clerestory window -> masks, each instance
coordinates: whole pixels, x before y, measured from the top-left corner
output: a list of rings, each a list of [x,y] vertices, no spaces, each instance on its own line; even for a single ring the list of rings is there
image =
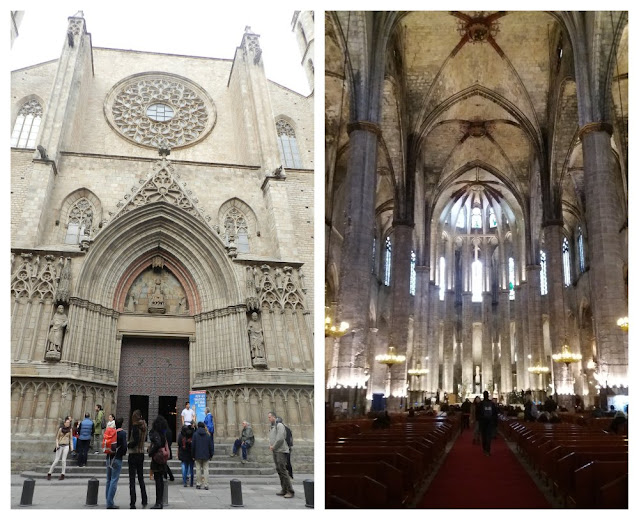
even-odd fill
[[[385,245],[384,266],[384,285],[389,286],[390,284],[391,271],[391,267],[392,247],[390,237],[386,237]]]
[[[302,165],[296,140],[296,135],[294,129],[287,121],[281,119],[276,122],[276,127],[278,138],[278,144],[282,161],[287,168],[301,168]]]
[[[23,105],[18,113],[11,137],[11,146],[19,148],[35,148],[35,144],[41,122],[43,112],[40,104],[35,100],[30,100]]]
[[[541,266],[540,275],[540,289],[541,295],[545,295],[548,293],[547,276],[547,267],[546,254],[544,251],[540,251],[540,268]]]
[[[410,270],[410,287],[409,289],[410,295],[414,296],[416,292],[416,255],[414,251],[411,251]]]
[[[564,282],[564,286],[569,286],[571,283],[570,255],[570,251],[568,241],[566,237],[563,238],[562,250],[563,268]]]

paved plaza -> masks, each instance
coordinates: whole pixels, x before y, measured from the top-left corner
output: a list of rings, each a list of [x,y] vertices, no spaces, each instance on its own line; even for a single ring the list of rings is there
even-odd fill
[[[20,506],[21,497],[25,478],[17,474],[11,474],[11,508],[24,510],[35,509],[105,509],[105,478],[99,478],[98,506],[86,506],[88,479],[69,479],[62,481],[55,480],[35,479],[35,487],[31,506]],[[303,482],[308,479],[313,481],[313,475],[298,474],[293,482],[295,496],[289,500],[274,494],[280,490],[278,475],[263,477],[248,477],[241,481],[242,501],[245,509],[307,509]],[[183,487],[180,477],[168,485],[168,509],[237,509],[231,505],[230,478],[212,478],[209,482],[209,490],[198,490],[194,487]],[[128,475],[124,475],[120,478],[114,503],[122,509],[129,509],[129,486]],[[146,485],[149,501],[149,507],[154,504],[155,491],[154,482],[147,480]],[[137,507],[141,509],[139,487],[135,486],[138,502]]]

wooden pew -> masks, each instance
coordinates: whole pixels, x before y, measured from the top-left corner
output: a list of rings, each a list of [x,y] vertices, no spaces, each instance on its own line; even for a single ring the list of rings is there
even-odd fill
[[[349,460],[350,461],[335,463],[326,463],[326,474],[333,476],[367,476],[384,485],[387,489],[387,498],[388,502],[387,507],[403,507],[412,496],[413,490],[411,483],[406,479],[401,471],[395,467],[383,461],[369,462],[356,462]]]
[[[386,486],[367,476],[356,475],[340,476],[326,475],[326,492],[327,496],[330,494],[358,508],[370,508],[377,509],[387,507],[388,501],[387,489]]]
[[[326,452],[325,459],[326,464],[344,462],[372,462],[383,461],[400,470],[403,474],[407,482],[411,483],[414,489],[420,486],[424,479],[424,475],[419,473],[417,463],[411,459],[400,453],[381,453],[377,451],[372,451],[368,453],[334,453]],[[326,474],[330,474],[327,469]]]
[[[597,495],[595,507],[607,509],[621,508],[628,509],[628,473],[599,488]]]
[[[597,507],[597,498],[602,487],[628,474],[628,463],[617,461],[595,461],[589,463],[575,471],[575,488],[573,494],[568,497],[568,505],[577,508],[593,508]]]

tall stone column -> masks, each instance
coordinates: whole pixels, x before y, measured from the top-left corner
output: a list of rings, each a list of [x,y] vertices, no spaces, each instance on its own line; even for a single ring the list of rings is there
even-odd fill
[[[563,225],[561,221],[546,222],[544,233],[547,251],[546,256],[548,295],[550,307],[550,335],[553,354],[561,352],[562,345],[566,339],[566,314],[564,296],[562,250],[563,236]],[[574,394],[574,385],[564,363],[552,362],[552,371],[555,390],[559,395]]]
[[[376,125],[366,122],[357,122],[348,125],[350,136],[350,146],[344,192],[347,199],[344,205],[344,238],[341,252],[340,279],[338,298],[338,312],[336,319],[350,323],[350,331],[340,339],[337,356],[336,383],[342,386],[354,386],[365,381],[363,356],[368,351],[368,306],[370,295],[370,259],[372,248],[372,234],[368,232],[374,219],[374,203],[378,129]]]
[[[428,333],[427,354],[429,361],[427,366],[429,373],[427,377],[429,382],[428,391],[434,394],[440,386],[439,375],[439,368],[440,364],[439,353],[439,345],[440,311],[441,303],[439,299],[439,289],[433,281],[429,281],[428,296],[430,300],[428,323]]]
[[[428,356],[427,346],[428,346],[428,312],[430,304],[429,283],[429,266],[415,266],[416,278],[416,283],[414,301],[414,309],[413,342],[414,346],[413,351],[413,358],[415,362],[419,362],[422,368],[429,368],[428,363],[425,358]],[[426,383],[427,379],[422,378],[421,384],[423,388],[427,388]]]
[[[442,390],[449,393],[454,391],[453,377],[454,367],[454,351],[453,346],[455,339],[454,335],[455,315],[455,307],[454,302],[455,294],[453,290],[446,291],[444,304],[445,310],[443,319],[444,323],[443,364],[443,371]]]
[[[515,322],[516,340],[515,350],[516,354],[516,369],[517,391],[529,389],[528,380],[525,365],[524,329],[525,304],[524,299],[524,292],[521,285],[515,287],[515,312],[516,318]]]
[[[500,393],[504,394],[512,391],[512,378],[511,339],[510,310],[509,290],[500,290],[499,295],[500,338],[501,352],[501,378]]]
[[[392,297],[390,342],[396,349],[396,353],[407,356],[409,319],[412,309],[412,299],[410,295],[410,257],[412,242],[412,226],[402,223],[393,225],[393,239],[391,285]],[[401,398],[406,397],[407,371],[407,363],[400,363],[391,367],[391,396]],[[395,405],[399,410],[399,401]]]
[[[472,351],[473,329],[473,305],[471,292],[465,291],[462,295],[462,346],[461,357],[462,377],[461,382],[462,386],[466,388],[466,391],[470,391],[473,387],[473,370]]]
[[[379,376],[382,367],[378,367],[379,364],[375,362],[375,356],[378,354],[377,339],[378,328],[371,327],[369,330],[369,351],[367,365],[368,375],[366,396],[367,402],[369,409],[372,401],[372,394],[380,391],[384,383],[382,379]]]
[[[530,366],[538,365],[547,366],[547,362],[544,355],[541,310],[540,279],[540,265],[526,265],[527,276],[528,302],[528,333],[530,344],[531,361]],[[548,376],[532,374],[530,380],[532,388],[544,391],[545,379]]]
[[[589,257],[592,303],[598,354],[598,366],[607,374],[600,384],[608,386],[619,385],[628,385],[628,335],[616,325],[618,318],[628,315],[627,296],[622,272],[623,260],[618,209],[620,202],[617,197],[613,174],[613,164],[610,137],[612,130],[609,124],[591,123],[582,128],[579,135],[583,146],[584,174],[586,206],[586,219],[588,230],[588,243],[592,244],[591,251],[598,251]]]
[[[492,340],[491,321],[492,323],[492,294],[484,291],[482,305],[482,354],[481,358],[482,362],[481,368],[482,374],[481,373],[482,386],[481,390],[487,390],[492,394],[494,386],[493,365]]]

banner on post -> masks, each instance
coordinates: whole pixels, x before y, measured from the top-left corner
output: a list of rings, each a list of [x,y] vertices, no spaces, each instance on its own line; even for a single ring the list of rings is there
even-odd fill
[[[200,391],[190,391],[189,396],[190,407],[194,410],[196,418],[196,426],[198,422],[203,422],[205,417],[206,399],[206,393],[205,389]]]

